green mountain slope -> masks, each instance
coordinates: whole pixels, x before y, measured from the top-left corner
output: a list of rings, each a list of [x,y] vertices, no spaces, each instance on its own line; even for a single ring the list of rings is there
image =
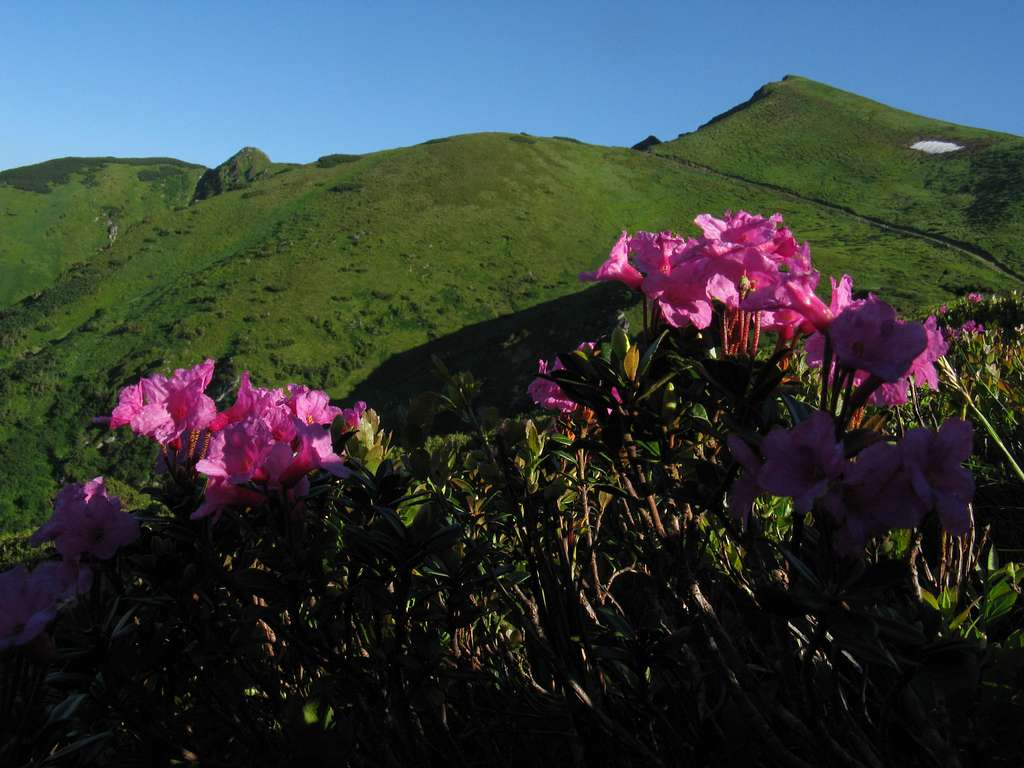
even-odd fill
[[[50,285],[57,276],[72,264],[89,260],[124,233],[126,223],[136,223],[156,214],[187,204],[204,169],[200,166],[168,158],[117,159],[113,158],[64,158],[31,166],[0,172],[0,270],[5,278],[0,281],[0,308]]]
[[[294,380],[325,388],[339,401],[359,397],[390,413],[431,381],[428,360],[436,352],[457,369],[470,368],[484,381],[484,398],[507,413],[526,404],[523,390],[536,368],[536,359],[606,331],[631,298],[615,286],[582,286],[576,274],[600,264],[620,230],[671,228],[692,233],[694,214],[740,207],[759,212],[780,211],[801,239],[808,239],[823,273],[852,272],[860,289],[875,289],[909,310],[968,289],[990,290],[1014,281],[969,254],[753,183],[742,182],[656,154],[519,135],[478,133],[365,156],[329,155],[307,166],[264,163],[235,190],[229,185],[190,204],[203,169],[193,168],[173,194],[140,177],[140,168],[105,160],[93,176],[123,196],[108,202],[120,211],[118,237],[110,244],[105,227],[79,212],[82,230],[96,226],[95,239],[63,259],[72,265],[41,290],[0,312],[0,529],[40,519],[60,482],[100,474],[137,484],[153,459],[147,449],[88,426],[91,416],[111,411],[118,388],[152,371],[191,365],[210,355],[219,361],[214,391],[228,391],[240,371],[250,369],[256,383],[279,385]],[[16,238],[0,227],[0,265],[9,270],[14,247],[42,247],[51,218],[60,218],[59,195],[95,218],[104,205],[87,173],[73,172],[44,192],[0,186],[0,205],[19,206],[22,228]]]
[[[726,174],[772,185],[882,221],[961,242],[1019,274],[1024,274],[1024,138],[958,125],[915,115],[800,77],[789,76],[782,81],[766,84],[747,102],[722,115],[693,132],[652,148],[653,153],[705,166]],[[964,149],[943,154],[928,154],[910,148],[913,143],[932,140],[960,144]]]

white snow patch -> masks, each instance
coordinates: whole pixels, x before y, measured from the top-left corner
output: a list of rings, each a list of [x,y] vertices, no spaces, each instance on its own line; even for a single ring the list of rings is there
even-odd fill
[[[939,154],[951,152],[963,149],[963,146],[951,142],[928,140],[926,141],[919,141],[911,145],[911,149],[917,150],[930,154]]]

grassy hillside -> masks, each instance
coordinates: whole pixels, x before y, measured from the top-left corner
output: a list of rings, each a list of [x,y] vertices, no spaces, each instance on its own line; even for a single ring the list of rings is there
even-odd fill
[[[519,135],[478,133],[365,156],[328,155],[307,166],[264,164],[243,185],[188,204],[203,169],[187,168],[178,187],[139,177],[143,168],[104,160],[97,172],[74,172],[44,192],[0,186],[0,209],[17,205],[23,230],[0,229],[0,252],[5,270],[16,247],[28,257],[64,211],[55,202],[65,195],[80,227],[97,229],[87,247],[68,255],[54,245],[55,269],[73,263],[50,286],[0,313],[0,529],[40,519],[60,482],[104,473],[135,484],[145,473],[152,456],[87,425],[93,415],[110,412],[118,388],[154,370],[190,365],[209,355],[219,360],[215,389],[228,390],[241,370],[250,369],[255,382],[276,385],[299,380],[325,388],[339,401],[357,396],[390,413],[431,381],[427,361],[434,352],[484,379],[485,398],[507,413],[525,404],[523,392],[538,358],[607,330],[630,298],[612,286],[581,286],[576,274],[600,263],[620,230],[671,228],[691,233],[694,214],[733,208],[782,213],[800,238],[811,240],[816,261],[824,272],[852,272],[859,288],[875,289],[909,310],[970,289],[1005,287],[1007,278],[970,256],[759,186],[722,177],[655,154]],[[103,211],[97,189],[110,189],[109,205],[120,206],[119,235],[111,245],[104,226],[87,218]],[[78,242],[69,223],[61,242]]]
[[[769,184],[901,226],[943,236],[976,246],[1018,273],[1024,273],[1024,138],[963,126],[915,115],[800,77],[789,76],[782,81],[765,85],[746,103],[722,115],[695,131],[652,148],[654,153],[708,166],[718,171]],[[926,140],[950,141],[965,147],[952,153],[931,155],[909,148],[915,142]]]
[[[203,167],[168,158],[119,159],[111,158],[64,158],[35,165],[0,172],[0,270],[5,278],[0,283],[0,307],[6,306],[51,284],[58,275],[72,264],[91,260],[110,243],[108,227],[117,225],[117,235],[122,237],[125,229],[160,212],[188,204]]]

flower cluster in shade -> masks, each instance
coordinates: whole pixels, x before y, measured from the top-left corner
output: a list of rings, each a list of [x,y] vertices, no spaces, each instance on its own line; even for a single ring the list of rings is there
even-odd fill
[[[656,304],[664,322],[673,327],[693,326],[702,330],[712,323],[714,301],[731,310],[764,309],[760,318],[762,331],[776,331],[789,339],[799,330],[813,330],[809,319],[799,309],[812,302],[820,276],[812,264],[808,244],[799,245],[778,214],[767,218],[740,211],[717,218],[704,213],[694,220],[703,233],[700,238],[684,238],[669,232],[637,232],[633,236],[624,231],[613,247],[607,260],[596,271],[581,273],[580,279],[586,281],[620,281]],[[773,309],[747,304],[748,296],[764,304],[766,297],[785,296],[788,302]]]
[[[972,451],[972,428],[969,422],[951,418],[937,431],[921,428],[909,430],[896,444],[882,440],[865,448],[852,458],[845,458],[842,442],[837,441],[833,416],[818,410],[789,430],[777,427],[763,438],[757,451],[735,433],[726,438],[729,450],[742,469],[729,494],[730,511],[746,523],[755,498],[763,493],[792,498],[795,512],[803,515],[817,507],[830,519],[835,530],[835,547],[843,555],[858,555],[869,539],[893,529],[918,527],[929,513],[935,512],[945,530],[954,535],[966,534],[971,524],[970,502],[974,492],[974,478],[962,465]]]
[[[566,394],[557,383],[543,376],[566,368],[557,357],[552,363],[542,359],[538,361],[538,373],[542,375],[534,379],[528,387],[528,393],[535,404],[544,409],[566,414],[574,412],[580,406]],[[589,354],[596,348],[596,342],[583,342],[576,349]]]
[[[123,389],[109,420],[110,428],[128,425],[134,433],[151,438],[175,456],[175,462],[184,462],[208,479],[203,502],[192,515],[193,519],[219,515],[226,506],[257,507],[267,502],[271,494],[285,494],[296,512],[309,488],[309,474],[318,469],[342,478],[348,474],[341,457],[334,451],[329,426],[340,417],[348,430],[356,429],[367,406],[362,401],[349,410],[332,406],[326,393],[293,383],[285,389],[266,389],[252,386],[248,372],[242,374],[235,403],[219,413],[213,400],[205,393],[214,373],[214,361],[209,359],[193,368],[176,370],[170,378],[155,374]]]
[[[948,346],[934,316],[929,316],[924,323],[900,321],[893,308],[872,294],[864,299],[853,299],[852,278],[845,274],[838,282],[832,278],[832,295],[828,313],[834,319],[809,337],[806,342],[807,360],[809,367],[821,367],[824,362],[827,332],[834,355],[830,368],[830,380],[836,383],[840,370],[848,373],[852,387],[859,387],[874,375],[877,387],[870,396],[869,402],[878,406],[891,406],[907,403],[910,385],[938,390],[938,376],[934,363],[948,351]]]
[[[27,644],[39,636],[56,616],[59,605],[90,589],[93,576],[88,564],[91,559],[106,560],[112,558],[119,549],[135,541],[140,534],[139,525],[133,516],[121,510],[119,498],[109,496],[102,476],[87,482],[65,486],[58,494],[51,518],[30,537],[33,545],[52,540],[61,560],[43,562],[30,571],[20,566],[0,574],[0,650]]]
[[[984,333],[985,329],[984,325],[972,319],[969,319],[957,327],[946,329],[946,334],[949,339],[953,340],[957,340],[962,338]]]
[[[536,405],[544,409],[563,414],[570,414],[584,408],[570,398],[556,382],[547,377],[548,374],[566,369],[558,357],[551,363],[543,359],[538,361],[538,371],[540,375],[531,382],[527,390],[528,394]],[[588,341],[581,343],[575,351],[590,357],[600,354],[596,342]],[[613,387],[611,393],[617,402],[621,402],[621,396],[617,389]]]

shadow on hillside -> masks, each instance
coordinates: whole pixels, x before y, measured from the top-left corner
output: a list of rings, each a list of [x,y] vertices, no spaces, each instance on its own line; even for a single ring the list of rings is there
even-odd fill
[[[349,396],[366,401],[386,418],[394,418],[415,394],[440,388],[441,383],[430,359],[436,354],[452,372],[469,371],[481,382],[480,405],[494,405],[502,415],[510,415],[528,406],[526,387],[536,375],[538,359],[575,348],[581,341],[595,339],[610,332],[623,312],[636,303],[636,295],[616,283],[602,283],[577,293],[556,299],[519,312],[469,326],[410,350],[391,356],[353,389]]]

